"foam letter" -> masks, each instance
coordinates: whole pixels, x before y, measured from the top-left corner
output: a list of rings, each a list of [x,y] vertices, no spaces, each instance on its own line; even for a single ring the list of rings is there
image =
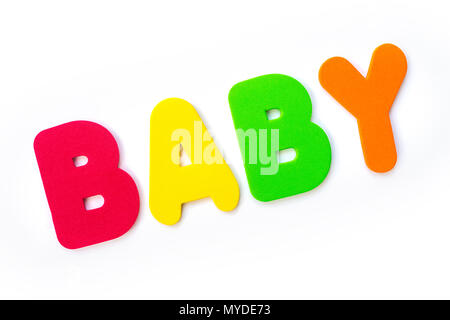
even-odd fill
[[[118,168],[119,154],[117,143],[108,130],[96,123],[85,121],[74,121],[42,131],[35,137],[34,148],[58,240],[65,248],[74,249],[114,239],[126,233],[133,225],[137,217],[139,209],[139,194],[133,179],[124,171]],[[86,199],[98,195],[102,196],[104,200],[103,206],[92,210],[87,210],[84,203]],[[75,158],[82,156],[87,157],[87,163],[81,166],[76,166]]]
[[[311,122],[312,107],[310,98],[305,88],[296,80],[286,75],[274,74],[257,77],[237,84],[229,92],[229,101],[234,124],[237,132],[251,194],[260,201],[270,201],[309,191],[320,185],[327,175],[330,167],[331,159],[331,150],[328,138],[324,131],[318,126]],[[285,149],[294,149],[296,155],[294,159],[280,164],[277,155]],[[276,108],[280,114],[279,118],[269,120],[267,112]],[[248,137],[249,143],[246,143]]]
[[[324,89],[332,96],[357,119],[362,147],[366,164],[370,169],[376,172],[387,172],[394,167],[397,159],[396,146],[389,116],[389,112],[407,71],[407,62],[404,53],[397,47],[391,44],[383,44],[374,51],[366,79],[346,59],[338,57],[331,58],[324,62],[319,72],[319,80]]]
[[[161,102],[152,110],[150,125],[150,210],[154,217],[160,222],[167,225],[172,225],[178,222],[181,217],[182,204],[188,202],[211,196],[217,208],[223,211],[230,211],[236,207],[239,200],[239,186],[232,172],[224,160],[220,152],[214,143],[205,126],[193,106],[183,99],[171,98]],[[181,166],[180,161],[181,146],[191,161],[191,165]]]

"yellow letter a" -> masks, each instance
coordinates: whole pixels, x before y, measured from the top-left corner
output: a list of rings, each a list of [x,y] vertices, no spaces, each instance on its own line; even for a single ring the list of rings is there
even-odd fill
[[[231,211],[236,207],[239,200],[239,186],[231,170],[227,165],[198,114],[192,105],[183,99],[171,98],[160,102],[152,111],[150,123],[150,210],[154,217],[160,222],[167,225],[172,225],[178,222],[181,217],[181,208],[184,203],[207,197],[211,197],[218,209],[225,211]],[[181,146],[191,161],[191,165],[181,166],[180,161]]]

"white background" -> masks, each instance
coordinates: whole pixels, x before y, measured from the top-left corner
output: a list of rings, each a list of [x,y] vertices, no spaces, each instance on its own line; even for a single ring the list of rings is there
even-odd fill
[[[450,25],[448,1],[261,1],[59,1],[3,1],[0,5],[0,134],[1,157],[0,264],[0,298],[381,298],[450,298],[450,212],[449,207]],[[133,176],[140,190],[141,208],[137,222],[127,234],[116,240],[74,251],[64,249],[57,241],[33,150],[33,138],[41,130],[70,121],[82,119],[94,121],[106,126],[118,140],[121,154],[121,166]],[[283,73],[298,79],[309,91],[313,104],[313,120],[327,132],[332,145],[333,159],[330,172],[324,183],[311,192],[269,203],[262,203],[252,198],[246,180],[227,100],[228,91],[237,82],[268,73]],[[170,227],[159,224],[148,210],[149,120],[152,109],[159,101],[170,97],[184,98],[195,106],[227,159],[240,184],[241,202],[233,213],[219,212],[209,198],[184,205],[182,222]],[[408,59],[408,73],[391,113],[398,151],[398,165],[388,174],[374,174],[364,163],[355,119],[320,87],[318,69],[327,58],[338,55],[348,59],[365,75],[373,49],[387,41],[404,49]]]

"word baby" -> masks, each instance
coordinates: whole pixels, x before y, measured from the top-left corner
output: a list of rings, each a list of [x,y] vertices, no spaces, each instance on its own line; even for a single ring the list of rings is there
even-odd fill
[[[96,123],[85,121],[75,121],[42,131],[36,136],[34,144],[35,152],[58,239],[64,247],[73,249],[91,245],[116,238],[127,232],[135,222],[139,211],[139,194],[133,179],[118,167],[119,155],[118,145],[108,130]],[[229,91],[229,103],[243,159],[250,192],[259,201],[270,201],[309,191],[320,185],[327,175],[331,164],[331,147],[326,133],[311,121],[312,107],[309,94],[297,80],[285,75],[271,74],[240,82]],[[233,210],[239,202],[239,185],[194,107],[182,99],[172,98],[160,102],[152,112],[150,122],[150,210],[155,218],[163,224],[174,225],[181,217],[183,203],[207,197],[212,198],[217,208],[223,211]],[[320,83],[334,98],[356,117],[366,164],[374,172],[386,172],[393,168],[397,159],[395,143],[389,117],[390,110],[407,70],[406,58],[400,48],[386,43],[374,51],[367,76],[362,76],[347,60],[337,57],[326,60],[319,72]],[[296,155],[289,161],[280,163],[277,155],[285,150],[292,150]],[[103,198],[103,205],[94,209],[87,208],[87,201],[94,196]],[[180,151],[185,151],[192,165],[180,166]],[[268,116],[278,112],[278,117]],[[80,157],[86,159],[81,164]]]

